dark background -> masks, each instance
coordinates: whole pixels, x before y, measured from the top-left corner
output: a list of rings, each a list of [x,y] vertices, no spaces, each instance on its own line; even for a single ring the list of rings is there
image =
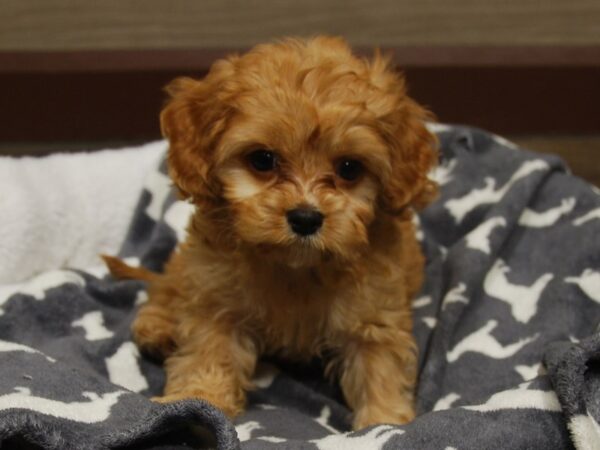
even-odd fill
[[[375,46],[393,52],[396,64],[406,73],[411,95],[431,109],[442,122],[474,125],[504,135],[529,148],[557,153],[567,160],[575,172],[600,186],[600,2],[587,0],[558,1],[396,0],[254,0],[107,1],[97,2],[42,0],[0,0],[0,155],[39,155],[54,151],[79,151],[148,141],[160,137],[157,116],[164,100],[163,85],[178,75],[203,76],[214,60],[232,52],[241,52],[259,42],[287,35],[335,34],[345,36],[359,52],[368,55]]]

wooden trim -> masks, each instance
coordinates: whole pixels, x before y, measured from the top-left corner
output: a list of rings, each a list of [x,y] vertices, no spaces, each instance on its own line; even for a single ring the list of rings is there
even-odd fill
[[[232,53],[240,53],[246,50],[242,48],[205,48],[203,49],[142,50],[50,51],[45,52],[35,51],[18,52],[10,51],[0,52],[0,73],[84,73],[181,70],[206,71],[215,60]],[[507,46],[480,47],[458,46],[408,46],[404,47],[383,47],[382,51],[393,55],[393,62],[401,67],[547,67],[557,66],[566,67],[600,66],[600,46],[564,46],[560,47],[528,46],[511,47]],[[372,50],[358,47],[357,53],[363,55],[372,55]]]
[[[596,0],[509,0],[430,0],[424,1],[384,0],[177,0],[172,2],[161,0],[103,0],[99,1],[53,0],[3,0],[1,9],[0,48],[6,50],[50,50],[188,48],[196,46],[234,48],[272,40],[284,36],[305,36],[323,34],[344,36],[353,46],[446,45],[599,45],[600,3]]]

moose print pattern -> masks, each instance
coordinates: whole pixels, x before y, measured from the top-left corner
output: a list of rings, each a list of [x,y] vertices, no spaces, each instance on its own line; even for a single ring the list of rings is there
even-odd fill
[[[571,175],[557,157],[529,152],[498,136],[472,128],[430,124],[440,141],[440,164],[430,175],[440,183],[441,197],[415,217],[419,238],[427,258],[426,282],[414,301],[414,332],[419,348],[419,380],[415,395],[418,418],[406,426],[383,424],[354,432],[350,430],[351,416],[337,385],[322,378],[323,361],[303,365],[274,358],[260,362],[246,412],[232,422],[213,406],[200,400],[187,400],[164,406],[149,400],[161,392],[165,377],[160,363],[138,351],[128,330],[136,308],[147,299],[144,282],[114,280],[101,269],[80,271],[58,268],[21,284],[0,286],[0,448],[24,442],[40,448],[57,449],[162,448],[179,449],[211,446],[222,449],[402,449],[441,449],[596,448],[600,439],[600,367],[592,362],[600,351],[600,191]],[[159,271],[177,242],[183,239],[192,207],[173,195],[164,162],[149,175],[119,257]],[[206,428],[204,433],[193,432],[189,424]]]

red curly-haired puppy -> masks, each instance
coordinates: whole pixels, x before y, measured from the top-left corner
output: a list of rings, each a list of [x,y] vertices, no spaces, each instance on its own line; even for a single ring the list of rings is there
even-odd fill
[[[346,401],[354,411],[354,429],[377,423],[404,423],[414,418],[413,393],[416,376],[416,350],[412,332],[411,297],[421,286],[424,263],[411,221],[413,208],[423,206],[433,198],[437,186],[426,177],[436,160],[435,140],[424,126],[428,113],[407,96],[403,78],[378,54],[370,61],[355,57],[342,39],[319,37],[306,40],[289,39],[274,44],[260,45],[242,56],[232,56],[215,63],[204,80],[177,79],[167,88],[171,98],[161,115],[162,131],[171,144],[168,157],[171,176],[180,193],[196,206],[185,241],[173,254],[163,275],[155,276],[149,286],[149,302],[142,306],[132,328],[140,348],[164,355],[167,379],[162,402],[194,397],[205,399],[233,416],[242,412],[257,360],[260,354],[275,354],[301,361],[317,356],[332,355],[327,371],[338,376]]]

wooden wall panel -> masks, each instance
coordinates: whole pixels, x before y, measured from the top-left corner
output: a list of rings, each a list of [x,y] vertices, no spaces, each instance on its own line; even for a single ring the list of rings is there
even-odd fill
[[[435,45],[600,45],[600,1],[596,0],[203,0],[106,0],[98,1],[66,0],[0,0],[0,50],[115,49],[229,47],[245,47],[274,37],[323,33],[344,35],[355,45],[368,46]]]

